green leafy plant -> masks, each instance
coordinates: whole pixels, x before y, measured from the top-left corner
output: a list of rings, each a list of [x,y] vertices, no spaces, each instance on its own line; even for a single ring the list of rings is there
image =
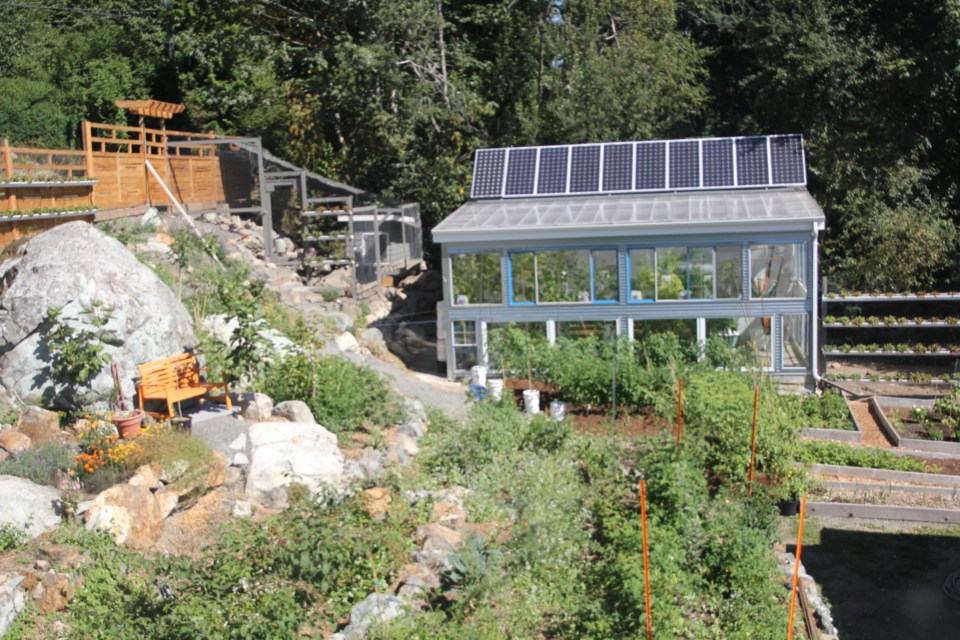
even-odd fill
[[[95,300],[82,310],[82,316],[91,328],[78,329],[71,325],[68,319],[63,317],[61,307],[50,307],[46,313],[46,321],[41,330],[41,340],[50,358],[48,370],[50,377],[67,391],[65,400],[72,402],[75,408],[81,406],[87,399],[87,394],[84,390],[112,359],[105,345],[119,343],[115,332],[107,328],[112,316],[112,310],[101,302]]]
[[[0,524],[0,552],[21,549],[29,537],[21,529],[9,524]]]
[[[38,484],[56,486],[59,478],[74,467],[74,457],[76,453],[72,446],[52,442],[33,447],[16,456],[0,462],[0,475],[8,475],[24,478]]]

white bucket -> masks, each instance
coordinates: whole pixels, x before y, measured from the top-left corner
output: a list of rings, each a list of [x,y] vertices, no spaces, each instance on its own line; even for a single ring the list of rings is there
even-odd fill
[[[566,403],[558,400],[553,400],[550,404],[550,411],[553,421],[558,422],[562,422],[564,419],[567,406]]]
[[[287,251],[287,243],[285,239],[281,237],[275,237],[273,242],[274,244],[274,252],[279,255],[284,255]]]
[[[474,384],[482,387],[486,387],[487,379],[487,367],[481,365],[477,365],[471,368],[472,382]]]
[[[533,390],[529,389],[523,391],[524,411],[528,414],[532,415],[540,413],[540,394],[539,390]]]
[[[493,378],[488,380],[487,388],[491,399],[497,403],[501,400],[504,388],[504,383],[503,379],[497,378]]]

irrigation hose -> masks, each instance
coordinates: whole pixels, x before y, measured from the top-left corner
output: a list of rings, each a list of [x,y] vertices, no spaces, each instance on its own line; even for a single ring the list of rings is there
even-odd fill
[[[960,570],[957,570],[948,576],[943,586],[944,593],[949,597],[960,602]]]

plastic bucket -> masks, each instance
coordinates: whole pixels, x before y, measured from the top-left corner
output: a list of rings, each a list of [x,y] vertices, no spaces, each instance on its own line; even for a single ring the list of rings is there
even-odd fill
[[[538,414],[540,413],[540,394],[539,390],[529,390],[523,390],[524,412],[531,415]]]
[[[486,387],[487,379],[487,367],[481,365],[477,365],[471,368],[472,384],[483,387]]]
[[[567,407],[566,403],[558,400],[553,400],[550,404],[550,411],[553,421],[558,422],[562,422],[564,419]]]
[[[498,378],[488,379],[487,388],[491,399],[497,402],[501,401],[504,388],[504,381]]]

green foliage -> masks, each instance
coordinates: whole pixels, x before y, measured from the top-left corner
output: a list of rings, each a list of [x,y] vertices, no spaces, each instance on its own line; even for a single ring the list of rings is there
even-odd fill
[[[783,396],[783,402],[788,405],[794,404],[802,419],[804,427],[847,430],[855,430],[855,426],[851,418],[848,405],[838,389],[826,388],[821,396],[812,395],[808,396]]]
[[[262,380],[262,390],[277,402],[288,400],[302,400],[308,404],[318,422],[335,433],[357,429],[362,425],[387,425],[395,423],[403,417],[398,400],[383,380],[371,369],[359,366],[339,357],[314,357],[304,354],[296,354],[285,358],[267,369]]]
[[[24,478],[38,484],[53,486],[57,486],[59,479],[74,467],[74,458],[76,451],[70,446],[57,443],[46,443],[39,446],[30,448],[16,456],[0,462],[0,475],[8,475]]]
[[[6,524],[0,524],[0,553],[12,550],[16,550],[22,548],[28,538],[25,532],[12,525]]]
[[[916,472],[936,472],[936,467],[906,456],[897,456],[881,449],[865,447],[857,447],[838,442],[822,441],[808,441],[803,444],[798,453],[798,460],[812,464],[824,464]]]
[[[339,289],[331,287],[324,287],[321,291],[321,295],[324,302],[332,302],[339,298],[341,293]]]
[[[95,300],[82,310],[83,319],[91,328],[76,328],[69,323],[69,319],[62,317],[62,307],[52,307],[47,309],[45,321],[41,329],[41,348],[49,355],[48,374],[52,380],[62,387],[60,391],[60,400],[78,408],[89,400],[87,387],[112,359],[106,348],[106,344],[116,344],[118,339],[114,331],[107,326],[112,319],[112,310],[100,301]]]

